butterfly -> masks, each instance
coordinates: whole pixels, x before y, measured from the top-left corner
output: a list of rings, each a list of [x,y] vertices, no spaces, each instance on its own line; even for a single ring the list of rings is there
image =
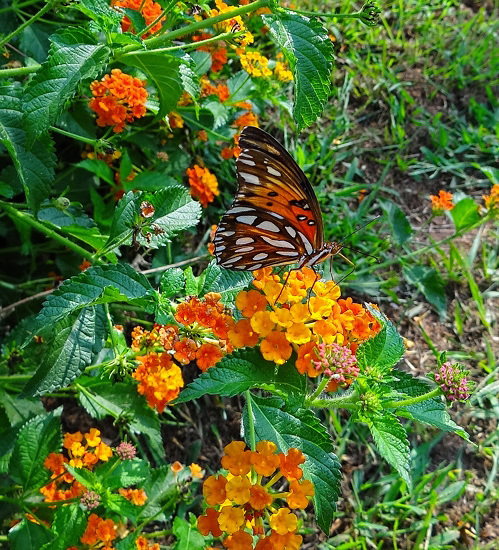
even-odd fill
[[[242,130],[239,140],[241,151],[236,163],[238,182],[237,194],[231,206],[222,217],[213,239],[215,259],[218,265],[227,269],[251,271],[270,266],[280,266],[297,263],[299,269],[305,266],[311,267],[340,252],[343,245],[337,242],[324,242],[324,235],[322,217],[318,202],[310,182],[298,165],[282,145],[266,132],[256,127],[248,126]]]

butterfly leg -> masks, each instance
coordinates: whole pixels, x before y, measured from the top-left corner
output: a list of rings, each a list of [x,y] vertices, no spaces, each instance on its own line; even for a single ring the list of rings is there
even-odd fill
[[[296,270],[296,268],[294,269],[290,269],[287,275],[284,283],[274,303],[274,307],[275,307],[283,291],[287,284],[291,272]]]

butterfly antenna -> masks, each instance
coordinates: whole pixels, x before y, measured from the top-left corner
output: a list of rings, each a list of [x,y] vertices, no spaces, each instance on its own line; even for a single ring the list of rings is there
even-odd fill
[[[365,252],[356,247],[350,246],[342,246],[342,248],[346,248],[346,249],[360,253],[361,255],[375,259],[378,264],[380,262],[380,258],[373,255]]]
[[[364,228],[371,223],[375,221],[382,216],[380,215],[377,216],[371,220],[365,223],[361,226],[342,239],[339,243],[340,244],[344,243],[344,242],[354,234],[358,232]]]

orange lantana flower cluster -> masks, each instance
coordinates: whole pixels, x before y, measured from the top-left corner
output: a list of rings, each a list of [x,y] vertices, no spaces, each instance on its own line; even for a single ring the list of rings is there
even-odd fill
[[[166,20],[166,16],[163,16],[159,21],[158,19],[163,10],[160,4],[151,0],[115,0],[112,2],[113,6],[131,9],[139,12],[143,16],[146,26],[148,26],[155,21],[158,20],[155,24],[150,30],[141,36],[145,38],[155,33],[160,30],[162,26],[162,22]],[[123,33],[129,31],[131,26],[131,20],[125,15],[121,24]]]
[[[51,452],[44,461],[44,467],[52,472],[51,481],[39,490],[45,497],[46,503],[80,497],[85,491],[85,487],[75,480],[71,474],[67,472],[64,465],[68,464],[76,468],[84,468],[90,470],[100,461],[107,462],[112,455],[112,451],[110,447],[101,441],[99,430],[93,428],[87,433],[83,434],[79,432],[65,434],[63,445],[69,455]]]
[[[200,80],[201,85],[200,94],[202,98],[207,97],[211,95],[216,95],[221,103],[227,100],[230,96],[230,92],[228,86],[224,84],[212,85],[210,81],[207,76],[202,76]]]
[[[489,195],[484,195],[483,198],[485,202],[485,206],[487,210],[492,211],[499,211],[499,184],[494,184],[491,190]]]
[[[99,81],[96,80],[91,83],[90,88],[94,97],[89,102],[89,108],[98,114],[97,123],[100,126],[113,126],[113,132],[118,133],[122,132],[127,122],[133,122],[134,118],[139,118],[145,115],[146,111],[145,105],[148,95],[144,81],[124,73],[119,69],[113,69],[110,74],[106,75]]]
[[[256,289],[240,292],[236,299],[236,306],[241,312],[244,318],[238,321],[229,333],[229,339],[235,348],[259,345],[263,358],[281,365],[290,358],[293,350],[297,353],[296,368],[302,373],[317,372],[314,361],[318,360],[318,347],[320,343],[330,344],[335,343],[347,347],[355,354],[358,344],[376,334],[380,328],[378,321],[362,306],[353,302],[351,298],[340,299],[340,287],[333,281],[318,281],[316,274],[311,268],[306,267],[300,270],[294,270],[283,274],[283,279],[278,275],[272,274],[272,268],[265,268],[255,271],[253,284]],[[312,296],[308,296],[313,289]]]
[[[167,403],[176,398],[184,384],[181,371],[178,365],[186,365],[194,361],[203,372],[217,363],[226,353],[230,353],[233,348],[228,341],[228,332],[234,327],[234,319],[225,312],[225,308],[220,301],[221,295],[214,293],[208,293],[201,299],[193,297],[177,306],[174,317],[178,325],[155,325],[152,331],[148,331],[139,326],[135,327],[132,332],[132,351],[146,353],[136,358],[140,365],[132,376],[139,381],[138,392],[146,396],[150,406],[162,412]]]
[[[198,198],[202,206],[206,208],[209,203],[213,202],[215,196],[219,196],[218,182],[216,176],[207,169],[195,164],[193,168],[188,168],[187,173],[189,181],[191,197]]]
[[[453,197],[452,193],[440,190],[438,195],[430,195],[431,200],[432,210],[435,215],[440,215],[446,210],[451,210],[454,206],[453,201]]]
[[[111,519],[104,519],[93,513],[88,517],[87,524],[85,531],[80,539],[82,543],[90,546],[94,546],[98,543],[105,543],[98,546],[109,550],[112,548],[110,544],[117,536],[117,529],[118,525]]]
[[[198,530],[205,536],[210,533],[215,537],[224,537],[223,544],[226,549],[243,550],[298,549],[302,542],[302,537],[296,534],[299,519],[291,510],[298,509],[305,509],[314,493],[313,484],[308,480],[302,480],[303,473],[300,465],[306,460],[302,452],[292,447],[287,454],[277,452],[277,445],[268,441],[259,441],[255,451],[247,450],[244,441],[234,441],[225,447],[225,453],[221,461],[222,467],[229,471],[228,475],[209,476],[203,484],[203,494],[208,506],[203,515],[198,518]],[[271,488],[283,477],[289,481],[289,488],[286,492]],[[284,498],[288,506],[279,506],[276,501]],[[253,547],[253,535],[258,536],[258,540]],[[264,525],[264,517],[268,521]]]

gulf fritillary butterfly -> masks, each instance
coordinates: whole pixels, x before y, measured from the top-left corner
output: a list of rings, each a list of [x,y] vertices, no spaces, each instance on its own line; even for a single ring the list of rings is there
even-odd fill
[[[313,266],[340,252],[342,244],[335,242],[324,242],[322,217],[317,199],[309,181],[298,165],[282,145],[266,132],[256,127],[248,126],[242,130],[239,140],[241,151],[236,163],[238,182],[237,194],[231,206],[221,219],[214,237],[214,253],[217,264],[228,269],[251,271],[270,266],[279,266],[297,263],[299,269],[305,266]]]

